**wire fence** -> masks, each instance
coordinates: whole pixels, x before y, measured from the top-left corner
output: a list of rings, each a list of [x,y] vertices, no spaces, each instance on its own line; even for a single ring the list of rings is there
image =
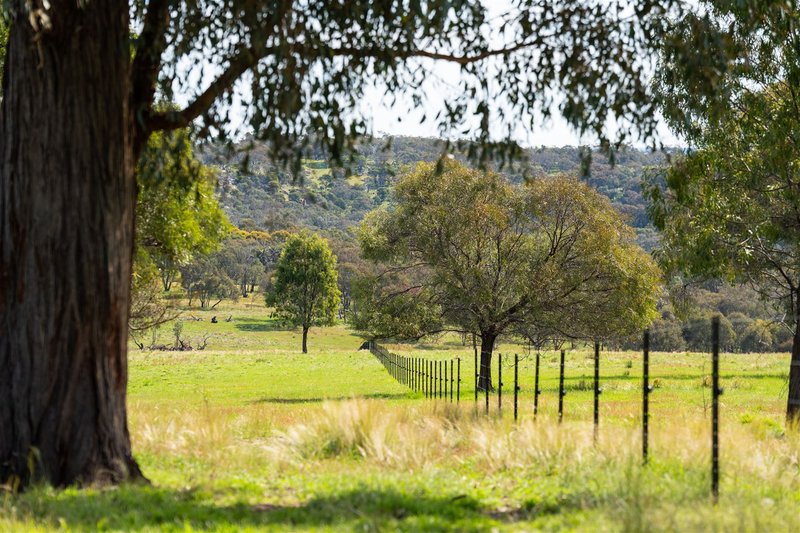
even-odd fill
[[[369,350],[383,365],[393,378],[413,391],[420,393],[426,398],[461,403],[462,383],[462,359],[458,357],[445,360],[396,354],[389,351],[374,341],[369,341]],[[496,381],[492,380],[490,364],[482,361],[478,351],[474,349],[474,375],[473,392],[474,407],[477,412],[482,404],[486,416],[490,414],[490,401],[492,395],[496,396],[497,416],[503,416],[504,391],[508,396],[508,388],[503,379],[504,370],[513,370],[510,394],[513,408],[513,418],[516,423],[520,415],[520,366],[528,367],[533,373],[533,404],[532,412],[534,420],[540,414],[541,378],[542,357],[540,352],[521,357],[517,354],[497,354]],[[719,384],[720,322],[719,317],[713,317],[710,326],[706,325],[706,332],[710,330],[711,372],[710,378],[711,398],[711,492],[714,503],[718,500],[720,471],[719,458],[719,398],[724,393]],[[650,395],[655,391],[650,379],[650,331],[645,331],[642,338],[641,411],[642,453],[642,464],[647,466],[649,459]],[[579,390],[590,390],[593,396],[592,407],[593,437],[596,443],[599,436],[601,416],[601,398],[602,394],[600,364],[601,344],[596,342],[593,346],[591,357],[593,369],[591,386],[581,381]],[[560,424],[564,417],[564,399],[568,392],[565,384],[566,350],[560,349],[558,362],[557,419]]]
[[[392,353],[373,341],[369,341],[369,350],[383,365],[391,376],[400,383],[408,387],[413,391],[423,393],[425,398],[446,400],[450,402],[460,403],[461,397],[461,358],[453,358],[446,360],[432,360],[421,357],[410,357]]]

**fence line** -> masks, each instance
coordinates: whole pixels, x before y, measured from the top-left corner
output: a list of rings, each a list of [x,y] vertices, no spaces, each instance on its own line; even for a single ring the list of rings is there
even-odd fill
[[[441,360],[435,361],[419,357],[410,357],[392,353],[374,341],[368,341],[369,350],[385,368],[391,377],[399,383],[408,387],[411,391],[421,393],[425,398],[434,399],[443,399],[450,402],[460,403],[461,387],[461,359],[457,358],[446,361]],[[454,375],[454,367],[457,373]]]
[[[384,366],[392,377],[415,392],[420,392],[427,398],[460,403],[461,387],[461,357],[449,360],[449,376],[447,361],[440,360],[434,361],[419,357],[408,357],[392,353],[370,340],[368,349]],[[711,424],[711,489],[712,501],[716,504],[719,497],[720,468],[719,461],[719,398],[724,392],[719,386],[720,319],[716,315],[711,322],[712,419]],[[642,465],[647,466],[649,459],[649,396],[654,391],[650,383],[650,333],[647,329],[642,336]],[[599,437],[600,396],[603,391],[600,385],[600,342],[594,342],[593,403],[593,437],[596,444]],[[485,411],[489,415],[491,381],[481,382],[482,369],[489,376],[489,363],[479,362],[477,350],[474,350],[474,405],[477,413],[479,401],[479,389],[484,389]],[[558,388],[558,423],[563,421],[565,388],[565,349],[560,349]],[[519,416],[519,355],[514,353],[513,364],[514,369],[513,414],[515,423]],[[539,409],[540,355],[537,351],[535,361],[533,416],[535,421]],[[503,354],[498,353],[497,388],[498,415],[502,417],[503,365]],[[454,363],[457,373],[454,377]],[[454,399],[454,383],[456,392]]]

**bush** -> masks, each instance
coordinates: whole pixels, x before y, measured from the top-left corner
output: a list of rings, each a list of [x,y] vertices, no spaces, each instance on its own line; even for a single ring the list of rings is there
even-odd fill
[[[686,344],[682,332],[681,324],[675,320],[662,319],[655,320],[650,328],[650,339],[651,349],[654,351],[677,352],[686,350]]]

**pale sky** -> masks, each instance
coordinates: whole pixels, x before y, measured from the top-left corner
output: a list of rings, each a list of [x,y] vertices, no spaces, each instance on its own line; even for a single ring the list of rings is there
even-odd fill
[[[421,108],[415,109],[408,98],[399,100],[392,106],[381,89],[377,87],[369,91],[365,96],[361,110],[362,115],[371,119],[374,133],[401,136],[441,137],[433,118],[441,107],[441,103],[455,90],[460,73],[457,65],[440,61],[423,60],[423,64],[432,75],[426,82],[429,97]],[[520,128],[515,134],[515,140],[523,146],[567,146],[592,145],[596,143],[596,138],[580,137],[555,110],[547,121],[542,117],[535,131],[529,131],[525,128]],[[499,15],[511,10],[512,4],[509,0],[485,0],[484,4],[488,9],[488,20],[499,20]],[[676,146],[685,144],[672,134],[662,121],[659,131],[658,140],[666,146]],[[420,122],[423,116],[427,117],[424,122]],[[640,145],[633,139],[631,144]]]
[[[436,123],[433,119],[439,107],[435,103],[446,97],[446,88],[438,87],[436,83],[432,83],[429,102],[416,110],[409,100],[400,98],[393,107],[378,88],[370,90],[364,98],[361,113],[372,121],[373,131],[376,135],[440,137]],[[552,147],[590,145],[595,144],[596,139],[589,137],[581,137],[555,112],[549,119],[542,118],[536,131],[531,132],[520,130],[515,139],[523,146],[532,147],[545,146]],[[663,121],[660,126],[658,140],[666,146],[677,146],[685,144],[671,133]],[[426,118],[424,122],[420,122],[424,115]],[[633,142],[634,145],[642,144]]]
[[[422,60],[429,76],[424,85],[424,91],[427,95],[420,108],[415,108],[409,98],[399,97],[393,102],[385,96],[383,89],[379,86],[368,89],[357,112],[371,122],[373,135],[441,137],[434,117],[448,98],[457,88],[460,71],[456,64],[430,60]],[[551,146],[593,146],[597,139],[590,137],[581,138],[554,110],[550,119],[541,118],[533,132],[521,126],[514,134],[514,140],[526,147]],[[241,80],[237,85],[239,96],[235,98],[229,117],[232,129],[241,131],[243,116],[242,99],[247,100],[249,89],[247,80]],[[191,72],[189,87],[199,88],[207,86],[217,74],[214,68],[197,70],[195,65],[186,63],[187,70]],[[489,9],[489,20],[496,19],[498,15],[508,10],[511,4],[508,0],[488,0],[484,3]],[[666,146],[676,146],[685,144],[669,132],[668,128],[662,124],[658,140]],[[180,104],[186,104],[192,97],[179,89],[176,100]],[[503,131],[492,132],[498,140],[503,136]],[[631,144],[643,145],[635,139],[630,139]],[[475,132],[478,125],[470,125]],[[423,116],[428,117],[421,123]]]

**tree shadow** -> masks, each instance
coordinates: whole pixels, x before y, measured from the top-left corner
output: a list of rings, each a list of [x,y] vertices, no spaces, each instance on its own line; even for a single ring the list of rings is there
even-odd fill
[[[441,496],[417,492],[406,493],[391,489],[360,488],[335,494],[315,497],[295,506],[238,503],[230,505],[218,505],[193,491],[180,491],[156,487],[136,485],[107,490],[69,490],[62,493],[40,488],[13,498],[17,516],[47,526],[68,528],[81,531],[98,530],[166,530],[171,531],[184,530],[209,531],[246,529],[262,527],[278,530],[298,528],[339,528],[350,530],[482,531],[490,529],[495,519],[478,501],[465,495]]]
[[[250,402],[253,404],[269,403],[280,404],[302,404],[321,403],[325,401],[340,401],[351,400],[355,398],[370,399],[406,399],[414,395],[410,392],[404,393],[374,393],[359,395],[328,397],[298,398],[268,397],[259,398]]]
[[[234,327],[240,331],[249,332],[262,332],[285,331],[290,331],[296,328],[284,325],[279,321],[270,319],[266,320],[261,320],[249,318],[238,318],[234,320]]]

